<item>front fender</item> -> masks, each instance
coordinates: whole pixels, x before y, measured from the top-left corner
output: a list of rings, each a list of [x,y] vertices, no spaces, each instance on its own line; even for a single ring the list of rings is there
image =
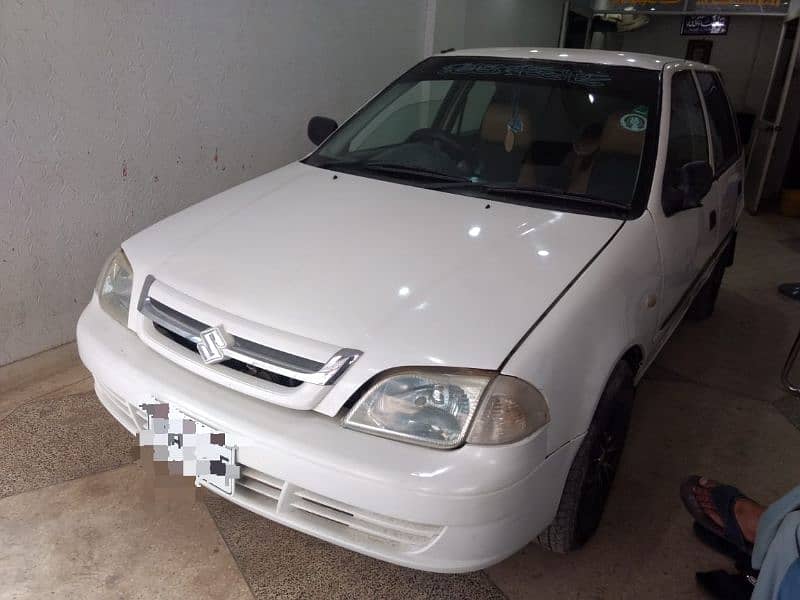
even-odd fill
[[[543,393],[549,404],[551,419],[548,429],[548,454],[587,430],[599,398],[613,369],[625,353],[636,345],[642,350],[644,365],[653,349],[653,339],[658,323],[657,297],[660,291],[661,270],[654,223],[649,213],[645,212],[637,220],[626,222],[611,242],[578,277],[539,323],[533,328],[504,365],[503,372],[529,381]]]

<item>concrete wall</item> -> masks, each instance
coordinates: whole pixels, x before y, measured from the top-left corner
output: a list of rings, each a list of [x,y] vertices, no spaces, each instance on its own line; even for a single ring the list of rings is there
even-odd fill
[[[320,113],[343,119],[363,100],[422,57],[427,6],[425,0],[339,0],[335,2],[270,0],[136,0],[68,0],[61,2],[0,0],[0,365],[73,339],[76,318],[89,296],[104,259],[128,236],[161,218],[224,189],[290,161],[312,148],[304,135],[308,116]]]
[[[459,48],[505,46],[558,46],[564,0],[436,0],[436,26],[434,44],[435,53],[450,47]]]
[[[766,89],[782,23],[782,18],[732,15],[729,32],[726,36],[690,37],[680,35],[682,16],[653,16],[650,23],[642,29],[622,34],[622,48],[626,50],[661,54],[685,58],[688,39],[708,39],[714,42],[710,62],[722,71],[732,101],[738,111],[757,113],[760,109]]]
[[[465,45],[469,47],[502,46],[558,46],[563,10],[563,0],[495,0],[491,1],[481,0],[467,0]]]

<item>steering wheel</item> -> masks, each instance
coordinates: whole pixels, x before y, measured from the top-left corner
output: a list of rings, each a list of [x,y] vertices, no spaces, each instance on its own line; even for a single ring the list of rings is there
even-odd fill
[[[417,130],[408,137],[407,142],[429,142],[438,147],[447,154],[455,161],[459,163],[463,161],[469,162],[469,153],[460,140],[455,136],[443,130],[434,128],[423,128]]]

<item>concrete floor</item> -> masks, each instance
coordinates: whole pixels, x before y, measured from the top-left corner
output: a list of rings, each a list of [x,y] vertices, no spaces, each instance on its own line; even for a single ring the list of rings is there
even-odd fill
[[[800,323],[800,306],[775,294],[777,282],[800,279],[800,221],[768,216],[744,219],[737,263],[727,274],[716,313],[708,322],[684,323],[648,373],[639,390],[629,441],[603,523],[595,538],[581,551],[565,557],[549,554],[533,544],[497,566],[475,574],[446,576],[410,571],[345,551],[265,520],[191,486],[190,482],[155,474],[152,463],[139,458],[134,440],[102,409],[92,392],[91,377],[80,364],[73,344],[0,368],[0,582],[0,598],[40,598],[46,595],[69,598],[457,598],[703,598],[694,581],[694,571],[729,567],[725,559],[696,542],[676,491],[680,480],[689,473],[704,473],[737,484],[761,501],[769,502],[797,483],[800,458],[800,401],[785,394],[779,386],[780,366]]]

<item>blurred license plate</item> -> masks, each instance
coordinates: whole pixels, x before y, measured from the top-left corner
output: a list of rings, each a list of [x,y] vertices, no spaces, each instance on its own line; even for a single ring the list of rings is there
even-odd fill
[[[236,479],[240,476],[240,468],[236,464],[236,446],[228,441],[225,433],[216,430],[186,415],[179,410],[165,403],[141,405],[148,415],[148,428],[140,433],[140,446],[153,446],[154,461],[182,462],[180,472],[187,476],[194,476],[196,485],[208,485],[228,494],[233,494]]]

